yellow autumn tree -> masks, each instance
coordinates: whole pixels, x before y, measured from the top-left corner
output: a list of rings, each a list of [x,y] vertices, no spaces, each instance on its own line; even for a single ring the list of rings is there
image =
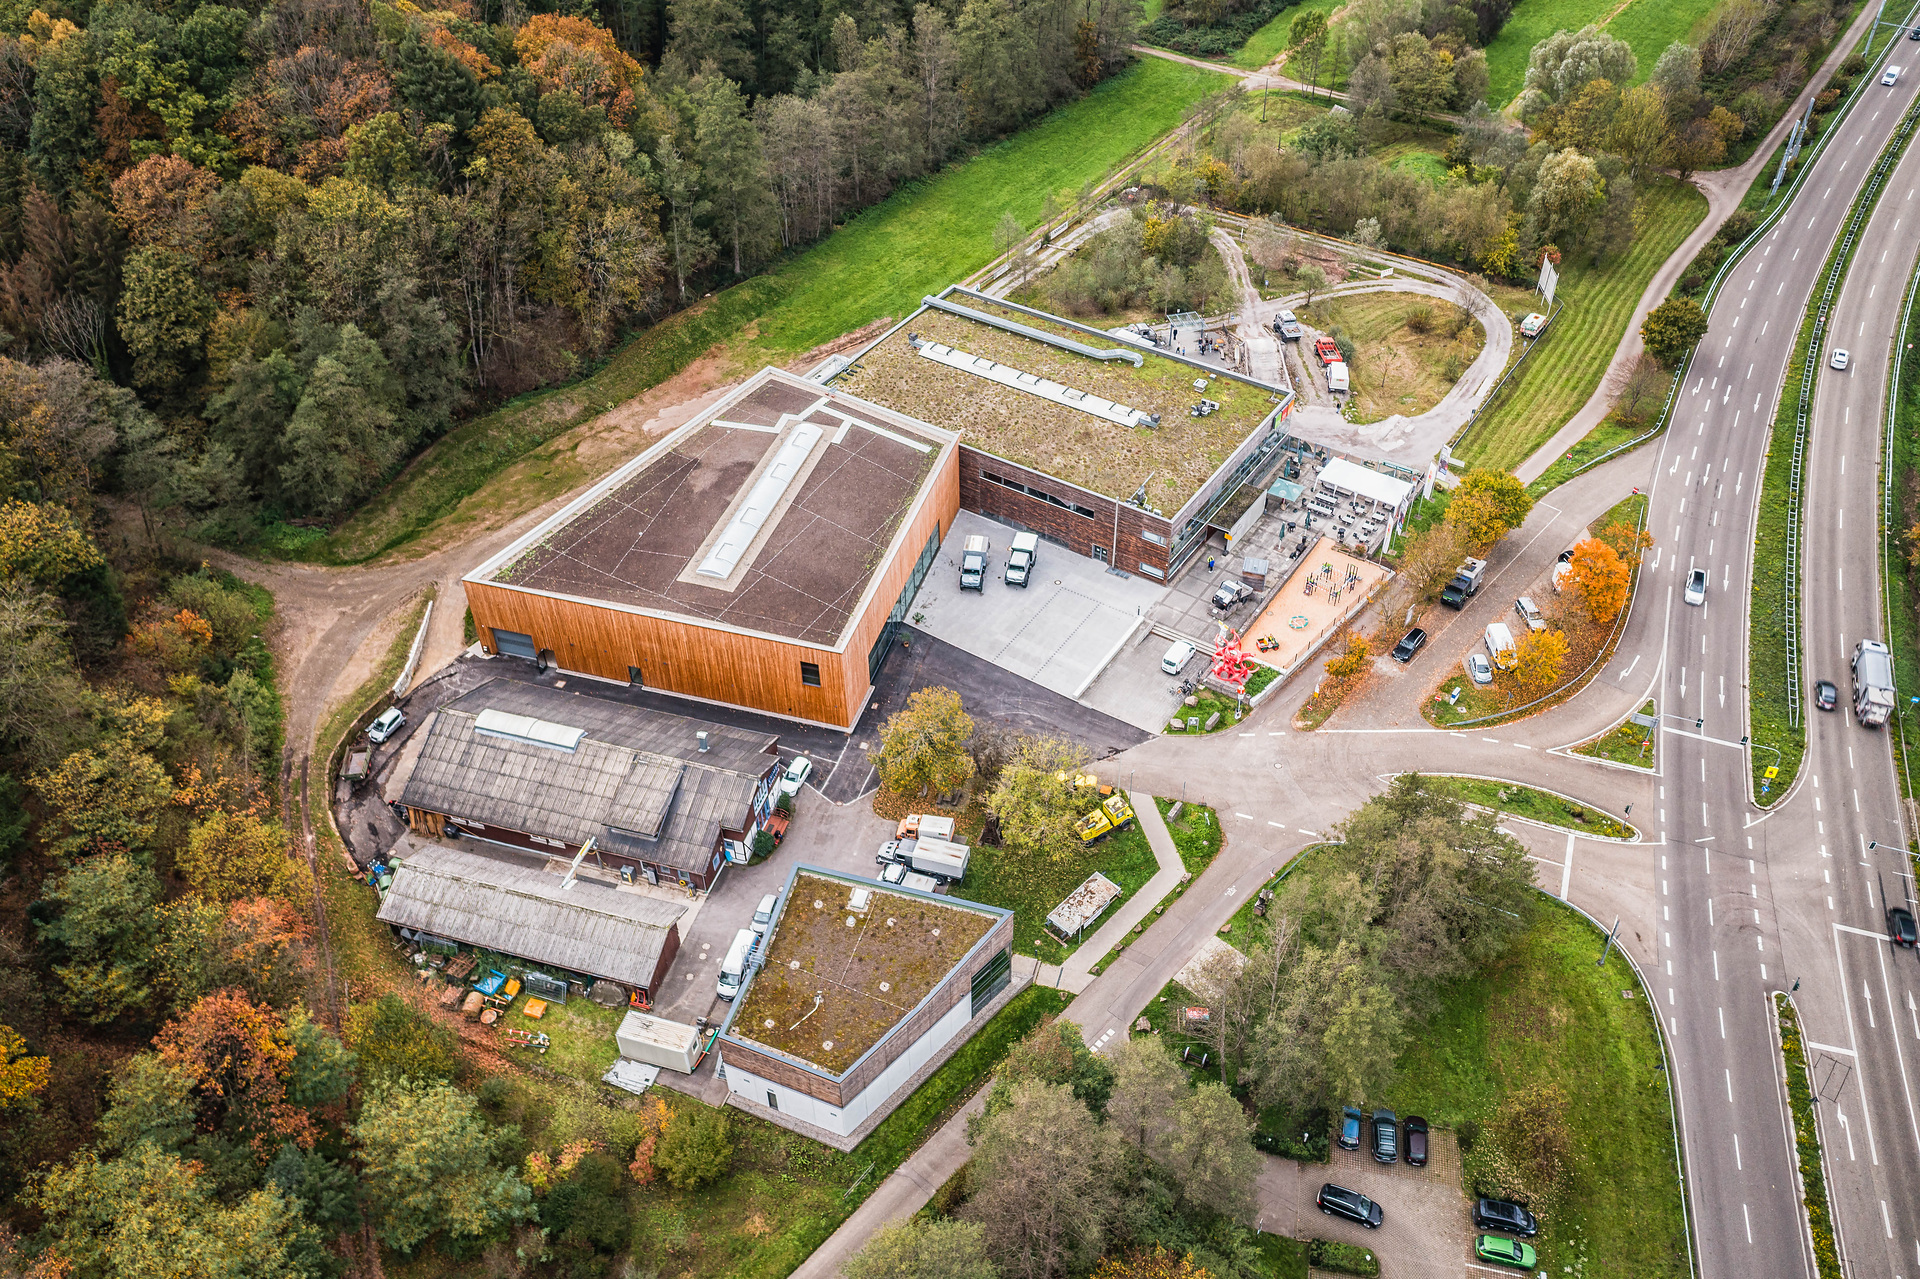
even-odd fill
[[[194,826],[185,847],[176,856],[177,867],[192,888],[213,900],[223,903],[264,896],[291,903],[310,897],[313,882],[308,867],[289,856],[286,837],[282,828],[251,813],[234,814],[216,810]]]
[[[48,1085],[50,1073],[49,1057],[28,1055],[25,1039],[9,1026],[0,1025],[0,1113],[20,1110],[32,1105],[37,1094]]]
[[[104,562],[101,553],[68,511],[53,504],[10,501],[0,506],[0,581],[23,581],[51,589],[73,574],[96,567]]]
[[[1557,684],[1561,677],[1569,645],[1564,633],[1559,631],[1530,631],[1517,642],[1514,674],[1524,689],[1536,695],[1546,692]]]

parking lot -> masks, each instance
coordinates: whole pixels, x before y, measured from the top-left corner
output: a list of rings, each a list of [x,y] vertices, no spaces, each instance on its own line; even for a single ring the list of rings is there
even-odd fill
[[[1489,1273],[1519,1273],[1493,1270],[1473,1260],[1471,1210],[1461,1186],[1458,1148],[1451,1132],[1431,1131],[1430,1163],[1424,1168],[1376,1163],[1367,1151],[1333,1150],[1330,1164],[1307,1164],[1268,1155],[1257,1186],[1258,1229],[1298,1239],[1322,1238],[1374,1249],[1383,1279],[1457,1279]],[[1329,1181],[1364,1194],[1382,1206],[1383,1224],[1375,1231],[1321,1212],[1315,1202],[1320,1186]]]
[[[1112,572],[1103,564],[1043,540],[1030,587],[1009,586],[1001,579],[1014,528],[963,510],[955,519],[934,566],[913,603],[910,616],[918,629],[1065,697],[1078,698],[1122,646],[1166,588],[1148,578]],[[992,546],[984,589],[978,593],[959,590],[959,557],[966,537],[987,536]]]

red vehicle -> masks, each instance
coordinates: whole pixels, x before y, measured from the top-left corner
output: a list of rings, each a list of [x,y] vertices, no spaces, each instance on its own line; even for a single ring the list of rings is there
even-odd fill
[[[1316,340],[1314,348],[1317,357],[1323,366],[1338,361],[1342,361],[1343,357],[1338,346],[1330,337],[1322,336]]]

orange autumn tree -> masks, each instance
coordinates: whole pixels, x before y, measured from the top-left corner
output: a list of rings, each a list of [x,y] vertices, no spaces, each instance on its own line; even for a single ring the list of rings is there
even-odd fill
[[[1610,546],[1629,567],[1636,566],[1645,550],[1650,548],[1656,543],[1652,534],[1627,522],[1617,520],[1610,523],[1597,534],[1598,539]]]
[[[180,1018],[166,1026],[154,1040],[163,1061],[184,1068],[193,1078],[203,1128],[218,1129],[232,1121],[263,1157],[289,1140],[310,1149],[319,1133],[311,1117],[287,1098],[288,1077],[297,1051],[286,1020],[272,1008],[256,1004],[237,990],[222,990],[201,999]]]
[[[643,73],[641,65],[620,49],[612,33],[587,19],[548,13],[531,16],[514,37],[514,48],[523,67],[548,91],[568,92],[590,105],[604,106],[610,123],[623,128],[637,104]]]
[[[1598,539],[1589,537],[1576,544],[1569,562],[1569,585],[1581,600],[1588,614],[1596,625],[1606,625],[1617,616],[1627,601],[1630,582],[1630,567],[1612,547]]]

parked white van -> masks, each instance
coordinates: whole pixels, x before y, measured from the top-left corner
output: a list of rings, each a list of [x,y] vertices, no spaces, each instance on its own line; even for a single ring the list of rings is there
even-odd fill
[[[1169,648],[1163,658],[1162,671],[1169,675],[1178,677],[1197,651],[1193,645],[1184,641],[1175,641]]]
[[[741,929],[737,933],[723,961],[717,985],[717,993],[721,999],[731,1002],[738,994],[743,984],[748,960],[759,939],[752,929]]]
[[[1504,622],[1494,622],[1486,627],[1484,638],[1485,647],[1495,667],[1503,671],[1513,669],[1517,660],[1517,650],[1511,630]]]
[[[779,895],[770,893],[761,899],[752,919],[751,931],[759,937],[764,937],[770,928]]]

